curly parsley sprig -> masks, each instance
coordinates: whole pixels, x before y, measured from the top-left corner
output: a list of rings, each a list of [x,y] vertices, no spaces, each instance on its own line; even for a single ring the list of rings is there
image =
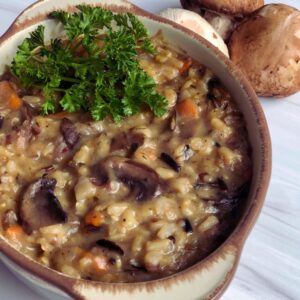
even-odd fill
[[[133,115],[139,112],[144,105],[148,106],[156,116],[160,117],[164,115],[167,109],[167,100],[155,90],[156,85],[152,77],[139,67],[138,58],[138,50],[153,54],[155,50],[146,29],[137,17],[129,13],[115,14],[108,10],[98,7],[93,7],[79,4],[77,13],[72,14],[62,11],[51,12],[50,16],[63,24],[67,39],[53,39],[49,43],[45,43],[45,26],[40,26],[25,39],[19,47],[11,66],[12,73],[27,87],[37,87],[41,89],[45,98],[41,109],[44,114],[54,113],[61,110],[71,112],[82,111],[89,111],[94,120],[102,120],[110,114],[117,123],[125,117]]]

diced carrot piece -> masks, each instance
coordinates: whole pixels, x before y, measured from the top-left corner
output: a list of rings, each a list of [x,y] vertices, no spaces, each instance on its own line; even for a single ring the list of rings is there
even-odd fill
[[[85,217],[85,223],[89,225],[94,225],[92,226],[98,227],[102,225],[104,221],[104,217],[102,213],[94,210],[91,210]]]
[[[192,60],[189,56],[186,61],[185,61],[183,65],[179,71],[180,74],[182,75],[186,72],[188,71],[192,64]]]
[[[24,233],[23,229],[20,225],[16,224],[17,225],[13,225],[7,228],[5,232],[5,236],[9,239],[20,239],[20,238]]]
[[[1,83],[0,81],[0,102],[7,106],[8,107],[13,110],[16,110],[20,108],[22,104],[22,101],[18,96],[15,90],[10,82],[6,81],[2,81]]]
[[[199,117],[199,113],[198,108],[194,101],[193,101],[190,99],[185,99],[177,104],[176,109],[179,115],[186,118],[197,118]]]
[[[23,102],[22,101],[16,93],[12,93],[10,96],[9,103],[9,108],[12,110],[17,110],[21,107]]]
[[[108,258],[103,255],[95,255],[93,259],[93,264],[96,270],[99,271],[107,271],[109,269]]]
[[[0,84],[0,102],[7,103],[7,99],[9,96],[13,91],[13,89],[11,85],[8,81],[1,81]]]

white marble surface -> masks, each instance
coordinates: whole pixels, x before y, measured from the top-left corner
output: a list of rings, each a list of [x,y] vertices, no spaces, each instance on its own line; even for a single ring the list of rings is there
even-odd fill
[[[236,275],[232,283],[222,298],[224,300],[300,300],[300,294],[300,132],[300,93],[291,97],[279,100],[262,99],[262,103],[268,122],[271,134],[273,147],[273,173],[270,187],[263,211],[245,246]],[[7,270],[1,263],[0,266],[0,300],[44,300],[26,287]],[[32,0],[0,0],[0,35],[4,32],[20,11],[33,2]],[[134,0],[133,2],[148,10],[157,11],[163,8],[180,6],[178,0]],[[295,6],[300,10],[300,0],[282,0],[272,2],[280,2]]]

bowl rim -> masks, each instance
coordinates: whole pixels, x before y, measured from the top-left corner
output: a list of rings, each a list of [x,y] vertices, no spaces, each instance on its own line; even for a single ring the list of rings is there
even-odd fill
[[[114,5],[106,5],[105,7],[115,12],[125,12],[129,11],[139,17],[144,17],[153,21],[169,25],[182,32],[203,45],[217,57],[234,77],[246,94],[251,105],[251,111],[256,117],[259,127],[259,138],[262,142],[261,154],[262,158],[260,180],[256,189],[256,194],[249,200],[250,204],[247,210],[247,214],[244,214],[236,227],[221,245],[206,257],[188,268],[167,277],[162,278],[145,282],[125,283],[108,283],[72,278],[57,271],[46,267],[27,257],[14,248],[0,236],[0,253],[2,253],[12,262],[26,271],[51,284],[75,299],[84,300],[74,288],[77,283],[81,282],[86,285],[104,288],[112,287],[113,291],[130,292],[136,289],[145,288],[149,291],[159,287],[168,287],[179,281],[193,279],[193,274],[213,263],[231,249],[236,250],[236,255],[233,267],[228,273],[222,284],[211,294],[207,298],[207,300],[219,299],[229,285],[236,271],[243,247],[246,240],[261,212],[264,202],[271,176],[272,162],[272,150],[270,134],[264,113],[258,98],[254,90],[244,74],[224,54],[202,37],[194,32],[174,22],[144,10],[135,5],[130,3],[125,0],[121,0],[125,3],[129,3],[129,7],[121,7]],[[36,6],[50,0],[38,0],[23,10],[16,18],[7,30],[0,38],[0,48],[7,39],[12,37],[19,32],[48,18],[46,14],[41,14],[36,17],[19,23],[19,18],[26,16],[26,13]],[[72,11],[73,7],[67,7]]]

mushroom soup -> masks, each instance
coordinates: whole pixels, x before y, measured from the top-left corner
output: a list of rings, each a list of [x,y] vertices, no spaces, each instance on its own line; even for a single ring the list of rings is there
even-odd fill
[[[137,282],[164,277],[179,271],[204,258],[222,243],[237,224],[240,209],[247,196],[252,171],[249,144],[243,117],[230,95],[217,78],[202,65],[170,47],[158,34],[152,39],[157,51],[155,55],[139,53],[139,64],[157,83],[157,89],[168,101],[168,111],[163,118],[157,118],[146,107],[143,111],[116,124],[108,117],[102,121],[94,122],[88,114],[62,112],[46,116],[37,113],[42,97],[37,89],[26,90],[8,73],[4,74],[0,83],[1,126],[0,141],[1,162],[0,173],[0,226],[2,234],[14,247],[27,256],[48,267],[76,278],[108,282]]]

